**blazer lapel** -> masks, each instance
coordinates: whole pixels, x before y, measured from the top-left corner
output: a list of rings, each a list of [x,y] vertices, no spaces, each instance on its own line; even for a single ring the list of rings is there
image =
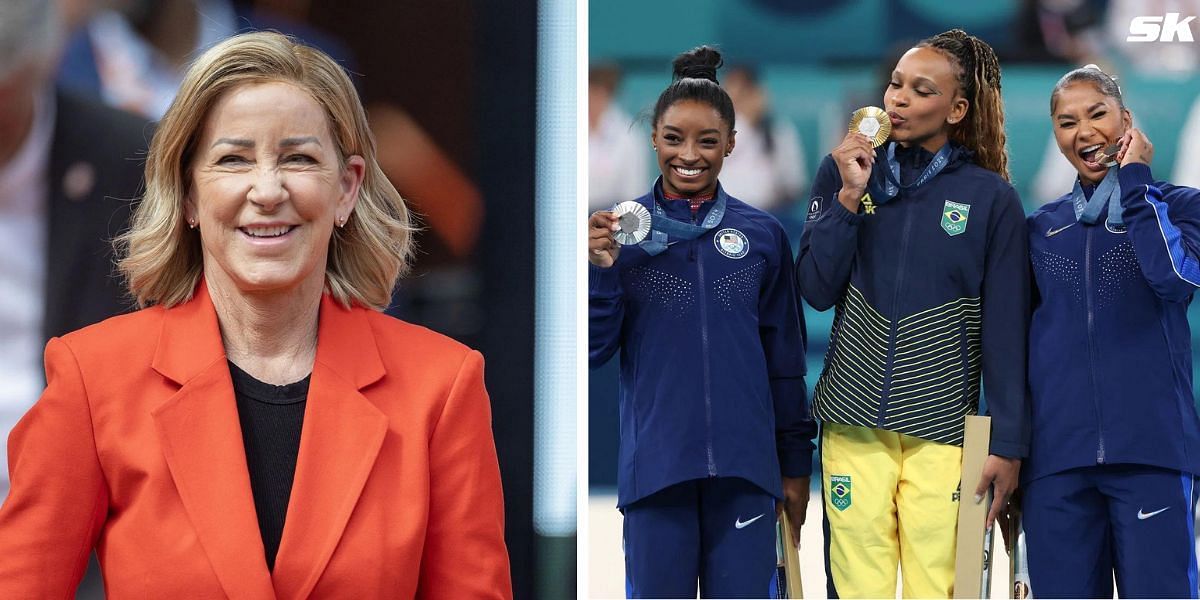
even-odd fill
[[[236,404],[215,313],[205,286],[202,282],[193,300],[165,312],[163,327],[153,366],[158,372],[182,385],[181,389],[152,413],[170,472],[202,546],[226,594],[232,598],[274,599],[253,501]]]
[[[301,599],[309,595],[319,579],[339,542],[374,464],[388,428],[388,418],[358,391],[383,377],[384,369],[366,311],[345,309],[326,295],[321,303],[317,352],[308,395],[297,465],[283,533],[272,579],[277,597],[281,599]]]

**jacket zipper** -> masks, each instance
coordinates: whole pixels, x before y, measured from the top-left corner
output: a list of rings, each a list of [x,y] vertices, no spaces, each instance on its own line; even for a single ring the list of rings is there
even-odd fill
[[[1096,460],[1098,464],[1103,464],[1105,460],[1105,451],[1102,415],[1098,395],[1098,390],[1096,382],[1095,367],[1097,360],[1094,339],[1094,316],[1091,266],[1092,244],[1095,227],[1088,227],[1085,238],[1085,261],[1084,265],[1087,329],[1089,360],[1089,375],[1097,420],[1098,442]]]
[[[891,313],[892,317],[889,330],[889,340],[886,361],[885,378],[876,427],[883,428],[890,392],[890,388],[893,374],[898,324],[898,311],[901,288],[900,282],[903,282],[910,236],[912,213],[916,206],[906,206],[904,225],[902,232],[901,248],[897,270],[897,284],[894,291]]]
[[[706,287],[702,257],[697,256],[699,252],[698,246],[703,235],[691,241],[690,258],[697,263],[701,322],[701,346],[704,398],[706,422],[706,453],[708,476],[715,477],[717,472],[714,455],[709,354]],[[692,219],[694,225],[697,221],[697,214],[694,213]]]

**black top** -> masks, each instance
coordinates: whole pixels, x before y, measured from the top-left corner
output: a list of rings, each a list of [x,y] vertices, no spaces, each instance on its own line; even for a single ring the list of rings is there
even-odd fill
[[[273,569],[281,538],[296,467],[309,382],[311,375],[295,383],[279,386],[259,381],[229,362],[238,411],[254,502],[268,568]]]

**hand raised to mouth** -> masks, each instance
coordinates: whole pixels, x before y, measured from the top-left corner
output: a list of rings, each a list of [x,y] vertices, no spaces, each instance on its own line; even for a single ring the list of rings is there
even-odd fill
[[[1118,165],[1117,156],[1121,149],[1121,143],[1114,143],[1102,149],[1095,157],[1095,162],[1103,165],[1106,167],[1113,167]]]

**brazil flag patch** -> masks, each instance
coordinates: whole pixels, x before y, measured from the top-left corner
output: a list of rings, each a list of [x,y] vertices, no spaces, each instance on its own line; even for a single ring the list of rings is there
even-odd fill
[[[830,492],[830,502],[834,507],[840,511],[846,510],[852,504],[851,485],[851,477],[848,475],[831,475],[829,487]]]
[[[955,236],[965,232],[967,225],[970,208],[970,205],[965,204],[961,204],[946,200],[944,206],[941,222],[941,227],[951,236]]]

